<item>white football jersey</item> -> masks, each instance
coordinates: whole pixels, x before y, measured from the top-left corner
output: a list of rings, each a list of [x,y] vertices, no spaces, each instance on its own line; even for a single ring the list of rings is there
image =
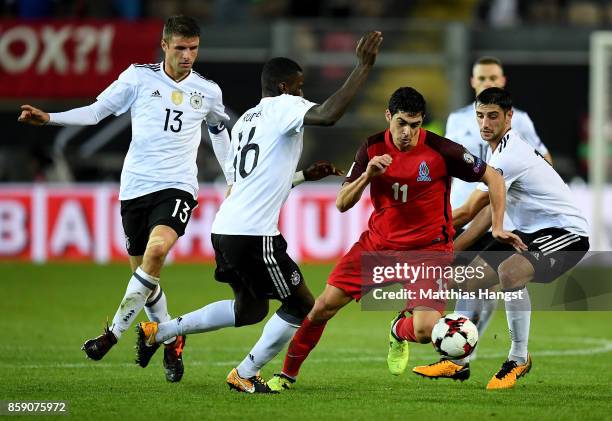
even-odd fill
[[[450,114],[447,121],[445,137],[465,147],[471,153],[487,162],[490,155],[490,149],[485,141],[481,137],[478,123],[476,118],[475,103],[472,103]],[[537,134],[533,123],[527,113],[515,108],[513,110],[512,124],[513,130],[521,136],[526,142],[532,146],[542,154],[548,153],[548,150]],[[476,183],[469,183],[454,177],[452,184],[451,193],[451,205],[453,209],[464,204],[476,187]]]
[[[188,76],[179,82],[174,81],[163,71],[164,62],[155,64],[131,65],[107,88],[98,97],[98,101],[102,101],[112,109],[115,115],[121,115],[131,108],[132,130],[132,139],[122,168],[119,199],[126,200],[142,196],[157,191],[170,188],[180,189],[191,193],[196,199],[198,190],[196,158],[201,138],[201,125],[204,120],[210,125],[217,125],[230,119],[224,109],[221,88],[215,83],[206,79],[193,70]]]
[[[588,236],[588,224],[573,200],[570,189],[553,168],[542,156],[539,152],[522,140],[514,131],[510,130],[506,134],[492,154],[488,164],[502,173],[507,190],[506,211],[517,229],[522,232],[531,233],[546,228],[561,228],[581,236]],[[477,188],[483,191],[489,191],[485,183],[479,183]]]
[[[211,229],[212,233],[231,235],[254,235],[271,236],[279,234],[278,223],[280,210],[287,198],[292,185],[292,180],[302,151],[303,141],[303,122],[306,112],[316,104],[301,97],[283,94],[279,96],[262,98],[259,104],[245,112],[238,120],[232,130],[233,163],[235,175],[235,180],[229,197],[225,199],[216,215]]]

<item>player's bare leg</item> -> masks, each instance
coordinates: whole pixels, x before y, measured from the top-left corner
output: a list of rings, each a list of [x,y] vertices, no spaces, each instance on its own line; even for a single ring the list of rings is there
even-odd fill
[[[488,390],[512,388],[516,383],[517,379],[524,376],[530,371],[532,364],[531,358],[528,352],[528,344],[530,324],[531,308],[530,298],[525,285],[534,278],[535,271],[528,259],[521,255],[516,254],[501,263],[498,269],[499,277],[503,292],[504,291],[517,293],[517,298],[505,302],[507,322],[511,337],[512,343],[507,360],[503,363],[501,368],[491,379],[487,385]]]
[[[328,320],[335,316],[340,309],[352,301],[352,297],[348,296],[344,291],[334,286],[327,284],[323,293],[317,298],[313,307],[294,336],[287,351],[282,372],[274,376],[268,383],[271,389],[278,391],[288,388],[294,383],[299,373],[301,366],[312,350],[318,343]]]
[[[389,346],[387,358],[387,363],[389,371],[394,375],[402,375],[406,368],[409,358],[409,342],[423,343],[427,343],[431,341],[431,332],[435,324],[441,316],[439,312],[428,307],[420,306],[414,309],[410,317],[406,317],[406,311],[400,312],[396,318],[391,322],[389,338]]]
[[[161,300],[162,292],[159,287],[159,275],[167,254],[177,240],[178,236],[172,228],[163,225],[159,225],[154,227],[150,234],[144,256],[136,256],[130,259],[130,265],[134,272],[129,282],[123,299],[114,317],[111,327],[106,329],[103,335],[85,342],[82,348],[90,359],[100,360],[120,338],[123,332],[128,329],[132,321],[144,306],[151,294],[156,293],[152,298]]]

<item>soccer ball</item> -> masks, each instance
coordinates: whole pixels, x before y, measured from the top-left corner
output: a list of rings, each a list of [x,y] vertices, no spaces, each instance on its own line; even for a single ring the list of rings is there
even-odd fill
[[[472,353],[476,346],[478,339],[478,331],[476,326],[466,317],[456,313],[451,313],[439,319],[433,328],[431,337],[433,345],[437,352],[444,356],[459,359],[465,358]]]

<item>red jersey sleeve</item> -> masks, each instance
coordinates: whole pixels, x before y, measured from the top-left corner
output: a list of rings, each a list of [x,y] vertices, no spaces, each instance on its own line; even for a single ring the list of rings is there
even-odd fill
[[[428,146],[437,151],[443,158],[446,164],[448,175],[454,177],[461,179],[468,182],[475,182],[480,180],[486,171],[486,163],[481,159],[473,155],[465,148],[461,145],[450,140],[436,135],[428,131],[426,141]]]
[[[359,149],[356,154],[355,159],[346,176],[344,182],[349,183],[355,181],[360,175],[366,171],[369,160],[368,151],[368,141],[365,141]]]

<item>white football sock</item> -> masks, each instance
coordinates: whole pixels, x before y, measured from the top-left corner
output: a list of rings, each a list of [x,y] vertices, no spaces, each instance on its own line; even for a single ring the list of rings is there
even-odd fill
[[[498,299],[481,299],[481,308],[477,324],[476,325],[478,329],[479,337],[482,337],[497,307],[498,303]]]
[[[158,325],[158,331],[155,338],[157,343],[165,341],[175,336],[192,333],[198,333],[212,331],[222,328],[235,326],[234,300],[224,300],[212,303],[200,309]]]
[[[528,354],[528,344],[530,324],[531,308],[531,304],[529,294],[527,288],[523,288],[517,292],[522,293],[522,298],[513,299],[505,302],[506,314],[509,329],[512,342],[511,348],[507,359],[516,361],[519,365],[526,363]]]
[[[245,378],[249,378],[256,375],[258,371],[281,351],[293,336],[299,326],[288,322],[284,320],[275,313],[269,320],[264,327],[261,337],[244,360],[240,364],[237,368],[239,376]]]
[[[482,303],[481,299],[473,299],[461,298],[456,301],[455,309],[455,313],[461,314],[463,316],[472,319],[481,311]]]
[[[148,274],[138,267],[132,276],[129,282],[123,299],[113,319],[112,325],[110,329],[118,340],[121,336],[130,326],[135,318],[144,306],[147,299],[151,293],[155,290],[159,283],[159,279]]]
[[[159,284],[157,288],[148,298],[144,308],[147,315],[150,321],[161,323],[171,320],[171,318],[168,312],[166,295]],[[167,344],[173,343],[176,338],[177,337],[173,337],[164,342]]]

